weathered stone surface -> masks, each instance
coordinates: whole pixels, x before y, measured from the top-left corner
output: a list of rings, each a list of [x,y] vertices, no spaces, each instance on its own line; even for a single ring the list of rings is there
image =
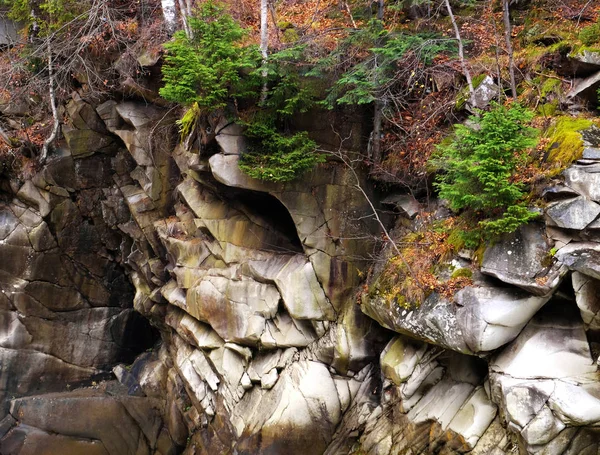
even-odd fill
[[[580,79],[575,79],[573,86],[567,94],[568,99],[578,98],[582,99],[587,102],[592,102],[596,101],[596,92],[600,85],[600,71],[590,76]]]
[[[222,347],[225,343],[221,337],[208,325],[200,322],[185,312],[178,309],[170,305],[167,310],[166,323],[176,330],[178,334],[190,344],[199,348],[206,349],[214,349]]]
[[[262,389],[255,388],[247,394],[235,410],[237,431],[241,434],[240,442],[237,447],[238,452],[246,454],[257,453],[279,453],[283,451],[288,454],[322,454],[332,438],[335,428],[341,417],[341,410],[335,383],[325,365],[315,362],[300,361],[294,364],[282,374],[272,390],[265,393]]]
[[[600,165],[594,165],[585,166],[577,165],[573,165],[563,172],[565,183],[571,189],[576,191],[583,196],[594,201],[600,201]]]
[[[356,175],[344,168],[336,168],[334,172],[321,172],[318,168],[301,179],[283,184],[264,182],[251,178],[241,172],[237,165],[239,157],[235,155],[214,154],[209,160],[212,173],[216,180],[228,186],[269,193],[278,199],[290,213],[303,246],[312,264],[316,275],[332,305],[337,311],[351,294],[353,287],[359,283],[359,277],[357,271],[363,269],[365,261],[376,242],[376,237],[364,239],[364,232],[378,233],[380,229],[374,219],[371,207],[361,192],[355,186],[364,182],[356,180]]]
[[[498,96],[498,87],[491,76],[486,75],[479,85],[475,86],[473,95],[467,102],[467,108],[471,111],[478,109],[483,109],[488,106],[491,101]]]
[[[419,307],[412,309],[405,309],[393,302],[389,302],[379,297],[364,296],[361,307],[362,311],[388,329],[438,345],[461,353],[473,353],[467,345],[463,333],[456,316],[456,306],[436,294],[432,294]]]
[[[491,370],[517,378],[546,378],[593,377],[596,369],[592,361],[588,343],[580,316],[575,305],[559,301],[553,301],[545,306],[528,324],[516,340],[505,348],[490,364]]]
[[[473,352],[487,352],[495,350],[516,338],[523,328],[537,311],[550,299],[550,295],[543,297],[534,296],[517,289],[488,286],[479,286],[475,287],[468,287],[458,292],[456,296],[456,301],[459,306],[456,317],[461,331],[464,335],[466,343]]]
[[[593,242],[572,242],[560,249],[556,254],[557,259],[571,270],[577,271],[594,278],[600,279],[600,244]]]
[[[257,282],[249,279],[234,281],[218,276],[207,276],[195,286],[188,291],[185,310],[200,321],[208,322],[225,341],[231,341],[243,344],[256,344],[265,329],[266,320],[274,317],[276,313],[280,296],[277,290],[274,286]]]
[[[381,354],[381,364],[382,374],[393,381],[397,385],[399,385],[407,380],[413,373],[417,365],[427,350],[427,345],[404,337],[396,337],[390,341]]]
[[[600,213],[600,205],[583,197],[580,197],[554,203],[546,209],[546,215],[549,217],[550,221],[559,227],[568,229],[581,230],[585,229],[591,222],[595,220]]]
[[[329,302],[321,286],[316,277],[311,263],[302,255],[288,256],[282,255],[267,261],[249,261],[249,267],[252,275],[258,280],[275,283],[281,295],[284,304],[291,317],[296,319],[329,320],[335,319],[335,311]]]
[[[158,403],[147,398],[122,397],[118,398],[92,391],[83,391],[78,393],[52,394],[14,400],[11,405],[11,415],[18,416],[19,426],[15,429],[31,427],[50,433],[74,438],[101,442],[107,453],[113,455],[125,453],[150,454],[152,449],[156,447],[161,421]],[[15,435],[10,431],[1,443],[8,443]],[[51,454],[66,452],[47,452]]]
[[[223,126],[219,125],[217,134],[215,139],[216,140],[224,155],[240,155],[246,148],[246,141],[243,135],[243,128],[239,125],[235,123],[231,123]]]
[[[390,205],[396,208],[399,212],[403,214],[410,219],[413,219],[419,212],[422,208],[420,203],[411,195],[405,194],[398,194],[396,195],[389,196],[382,200],[382,204]]]
[[[559,264],[547,264],[550,249],[543,225],[532,223],[520,227],[515,233],[505,236],[498,242],[486,249],[481,266],[481,272],[495,277],[506,283],[515,285],[529,292],[539,295],[548,295],[557,288],[566,270]]]
[[[580,310],[585,330],[600,330],[600,281],[578,272],[573,272],[571,276],[577,304]]]

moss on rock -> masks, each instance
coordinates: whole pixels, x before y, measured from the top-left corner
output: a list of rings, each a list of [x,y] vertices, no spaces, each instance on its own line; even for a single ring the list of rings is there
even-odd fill
[[[580,131],[590,127],[593,124],[591,120],[582,118],[574,118],[566,116],[562,116],[557,118],[553,126],[551,126],[546,135],[548,137],[547,156],[547,160],[551,163],[555,163],[561,166],[566,166],[580,158],[583,152],[583,140]]]

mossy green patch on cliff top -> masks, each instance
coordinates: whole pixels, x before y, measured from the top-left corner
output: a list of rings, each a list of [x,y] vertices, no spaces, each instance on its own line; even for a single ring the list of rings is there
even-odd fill
[[[547,131],[546,136],[548,139],[548,145],[546,150],[548,162],[557,164],[562,167],[567,166],[574,161],[580,158],[583,152],[583,140],[581,136],[580,131],[590,127],[593,123],[591,120],[583,118],[574,118],[567,116],[557,117],[554,124]]]

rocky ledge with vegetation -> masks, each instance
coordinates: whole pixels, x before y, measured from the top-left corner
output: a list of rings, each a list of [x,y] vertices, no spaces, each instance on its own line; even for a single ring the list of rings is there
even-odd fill
[[[374,2],[336,1],[241,2],[92,0],[0,0],[0,454],[53,454],[316,454],[340,455],[445,454],[500,455],[506,454],[584,455],[600,453],[600,121],[600,7],[582,0]]]

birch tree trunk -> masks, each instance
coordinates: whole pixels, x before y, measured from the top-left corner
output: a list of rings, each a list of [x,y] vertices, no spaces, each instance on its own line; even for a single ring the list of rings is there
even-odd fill
[[[459,58],[469,89],[469,100],[472,101],[474,100],[474,89],[471,76],[465,61],[463,44],[457,24],[450,5],[449,0],[444,0],[446,8],[452,23],[455,34],[458,44],[458,50]]]
[[[260,50],[262,57],[262,64],[266,65],[268,57],[268,0],[261,0],[260,9]],[[262,70],[263,84],[260,101],[262,104],[266,100],[267,92],[267,69]]]
[[[188,14],[188,10],[187,6],[184,2],[184,0],[178,0],[178,2],[181,18],[183,28],[188,38],[192,38],[192,35],[188,20],[189,15]]]
[[[512,97],[516,99],[517,95],[515,74],[514,65],[514,58],[512,45],[511,38],[512,32],[510,20],[509,9],[509,0],[502,0],[503,14],[505,33],[506,49],[508,54],[509,60],[509,69],[511,89]]]
[[[169,34],[171,34],[175,31],[177,27],[177,23],[176,10],[175,0],[161,0],[161,5],[166,27]]]
[[[51,132],[47,139],[44,142],[41,153],[40,162],[45,162],[48,154],[49,146],[53,143],[57,136],[59,131],[60,125],[57,106],[55,89],[54,66],[52,55],[52,47],[49,39],[47,42],[49,85],[49,95],[52,114],[53,122],[53,127]]]

